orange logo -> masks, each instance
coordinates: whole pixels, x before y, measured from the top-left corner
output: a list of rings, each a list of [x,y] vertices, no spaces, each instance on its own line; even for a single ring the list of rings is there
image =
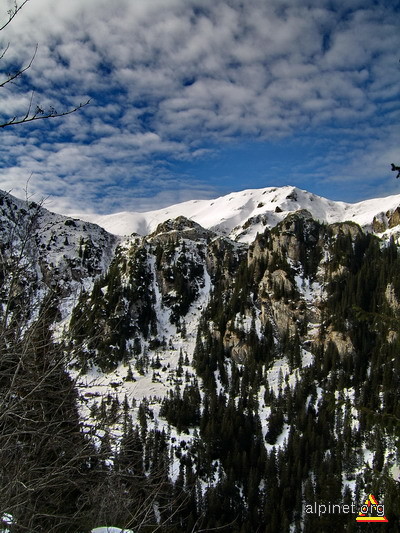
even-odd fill
[[[374,496],[370,494],[367,500],[361,506],[359,514],[355,521],[359,522],[386,523],[389,522],[384,514],[384,504],[380,505]]]

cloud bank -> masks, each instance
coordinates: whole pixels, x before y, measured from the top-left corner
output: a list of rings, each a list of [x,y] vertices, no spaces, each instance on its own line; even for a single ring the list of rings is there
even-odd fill
[[[1,130],[3,151],[0,155],[0,187],[20,194],[29,176],[33,194],[50,196],[55,210],[109,212],[126,209],[147,209],[196,197],[203,198],[227,191],[218,176],[200,177],[187,170],[196,160],[217,160],[222,147],[253,143],[290,143],[300,137],[307,146],[318,146],[311,159],[282,162],[281,174],[273,176],[266,171],[266,177],[277,185],[289,182],[314,188],[352,182],[354,190],[370,195],[395,192],[396,185],[386,171],[391,161],[398,162],[399,107],[398,96],[399,72],[398,61],[400,14],[389,2],[309,0],[305,2],[276,0],[216,0],[90,0],[53,3],[49,0],[30,0],[1,36],[3,46],[11,44],[1,63],[2,71],[28,63],[37,42],[39,47],[32,67],[16,85],[3,87],[0,93],[0,115],[4,118],[24,113],[34,90],[34,103],[63,110],[91,98],[91,105],[67,118]],[[251,175],[235,180],[240,189],[252,186]]]

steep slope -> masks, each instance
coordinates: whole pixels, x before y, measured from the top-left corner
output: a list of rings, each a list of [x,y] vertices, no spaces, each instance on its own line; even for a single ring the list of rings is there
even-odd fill
[[[191,219],[205,228],[218,232],[237,240],[249,243],[254,239],[257,233],[262,233],[265,228],[271,228],[284,219],[288,214],[300,209],[307,209],[316,220],[327,223],[353,221],[369,231],[381,233],[399,224],[400,195],[364,201],[352,204],[332,201],[292,186],[254,189],[234,193],[211,200],[195,200],[182,203],[159,210],[141,213],[127,212],[101,216],[91,215],[76,215],[85,220],[91,221],[118,235],[128,235],[134,233],[144,236],[154,231],[159,223],[181,216]]]
[[[0,214],[1,232],[0,237],[3,292],[7,290],[7,280],[11,280],[15,274],[26,279],[24,290],[29,290],[28,302],[35,294],[39,302],[43,295],[52,291],[64,299],[65,309],[64,315],[68,315],[75,300],[83,287],[90,287],[96,277],[107,270],[119,238],[107,232],[102,228],[94,224],[52,213],[40,205],[33,202],[24,202],[7,193],[0,191]],[[23,283],[23,279],[19,279],[18,283]],[[24,268],[21,270],[21,260]]]
[[[5,194],[1,201],[3,230],[1,248],[2,320],[9,307],[4,296],[18,297],[25,305],[49,292],[56,297],[51,305],[62,312],[64,329],[61,347],[70,373],[76,380],[83,434],[94,444],[89,463],[95,468],[92,498],[85,501],[90,528],[108,523],[140,531],[143,521],[148,530],[187,532],[223,528],[234,533],[355,530],[355,514],[321,515],[306,512],[307,505],[337,503],[358,505],[371,493],[384,502],[389,531],[395,531],[399,502],[400,362],[400,253],[394,238],[379,238],[370,231],[395,230],[398,222],[397,197],[342,207],[299,190],[282,188],[239,192],[220,200],[212,214],[204,208],[203,225],[182,215],[165,220],[144,234],[119,239],[94,225],[48,213],[39,206],[22,204]],[[11,261],[24,265],[18,287],[8,284]],[[50,331],[61,317],[55,312],[45,317]],[[255,211],[268,208],[255,220]]]
[[[388,509],[394,505],[396,490],[393,478],[398,471],[397,444],[399,404],[392,392],[398,389],[398,364],[400,291],[399,256],[394,242],[384,244],[352,222],[322,225],[304,210],[288,215],[280,224],[258,236],[249,247],[205,230],[184,217],[161,224],[150,237],[134,237],[120,248],[109,274],[79,304],[72,323],[73,329],[85,316],[100,329],[94,330],[84,322],[78,335],[103,341],[82,353],[87,370],[81,383],[86,413],[95,413],[96,425],[111,420],[108,434],[115,447],[124,431],[118,419],[118,405],[128,404],[133,423],[143,432],[162,427],[170,435],[172,480],[181,472],[183,485],[193,478],[201,485],[204,528],[230,523],[233,511],[241,509],[236,531],[252,531],[261,524],[266,531],[275,531],[273,523],[287,524],[282,529],[289,532],[290,524],[302,531],[321,530],[321,517],[305,516],[303,503],[318,501],[359,501],[365,487],[373,491],[377,485],[384,487]],[[338,523],[347,528],[351,517],[341,516]],[[136,299],[147,303],[149,310],[137,309]],[[104,397],[112,390],[112,401],[104,404]],[[225,512],[214,517],[214,505]],[[298,496],[285,500],[285,491]],[[126,310],[114,322],[120,308]],[[340,460],[334,449],[342,450]],[[113,308],[107,307],[114,296]],[[115,271],[122,277],[116,282]]]

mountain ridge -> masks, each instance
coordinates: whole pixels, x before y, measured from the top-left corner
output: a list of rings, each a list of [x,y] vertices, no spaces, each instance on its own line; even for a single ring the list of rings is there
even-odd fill
[[[161,209],[144,212],[123,212],[107,215],[85,214],[73,214],[69,215],[96,224],[115,235],[126,236],[134,233],[143,236],[147,235],[155,231],[159,223],[182,216],[194,221],[203,227],[230,237],[234,240],[249,243],[265,229],[274,227],[290,213],[302,209],[308,210],[315,219],[325,223],[329,223],[349,221],[357,223],[367,231],[382,234],[391,228],[390,218],[396,211],[400,213],[400,195],[394,195],[351,203],[330,200],[293,186],[284,186],[245,190],[231,193],[211,200],[192,200],[172,205]],[[391,226],[397,226],[400,220]]]

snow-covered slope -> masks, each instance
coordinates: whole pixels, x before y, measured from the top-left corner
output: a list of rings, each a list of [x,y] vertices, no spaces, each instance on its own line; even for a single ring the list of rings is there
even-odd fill
[[[352,221],[371,231],[374,219],[383,220],[400,206],[400,195],[368,200],[352,204],[330,200],[292,186],[278,187],[251,189],[233,193],[211,200],[193,200],[157,210],[145,212],[124,212],[108,215],[74,215],[84,220],[96,223],[111,233],[119,235],[128,235],[134,233],[146,235],[154,231],[159,223],[182,215],[196,222],[205,228],[222,233],[242,242],[251,242],[257,233],[268,227],[274,227],[290,213],[300,209],[308,209],[315,219],[329,223],[345,221]]]
[[[21,200],[3,191],[0,191],[0,238],[1,260],[10,262],[8,263],[26,261],[24,272],[26,287],[32,290],[39,302],[49,288],[57,287],[58,294],[65,298],[60,310],[63,317],[68,315],[75,300],[83,288],[90,289],[96,277],[107,271],[114,254],[115,249],[121,238],[109,233],[99,226],[91,223],[53,213],[33,202]],[[8,284],[3,278],[2,283]]]

